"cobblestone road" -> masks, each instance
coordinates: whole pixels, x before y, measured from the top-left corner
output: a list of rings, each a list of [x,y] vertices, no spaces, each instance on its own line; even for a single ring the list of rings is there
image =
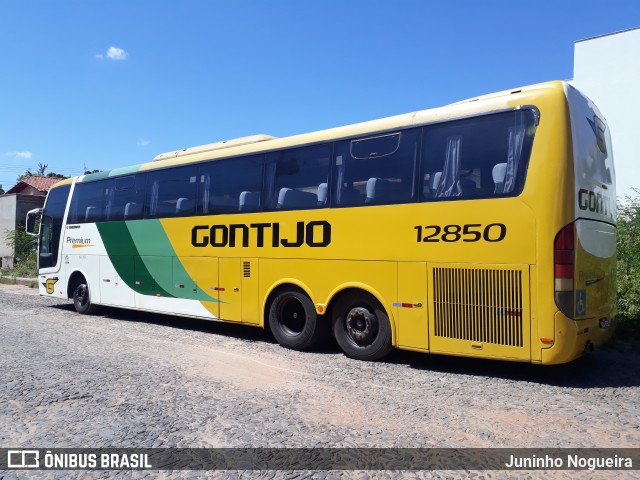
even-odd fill
[[[76,315],[70,303],[41,297],[28,287],[0,285],[0,446],[32,448],[99,447],[613,447],[640,447],[640,355],[614,348],[600,351],[566,366],[548,367],[396,352],[383,362],[367,363],[349,360],[333,344],[312,352],[294,352],[280,348],[269,335],[255,328],[104,308],[97,316]],[[309,472],[175,472],[44,472],[35,475],[45,478],[141,477],[182,478],[212,477],[295,478],[309,476]],[[471,473],[481,478],[583,478],[585,472],[502,472]],[[313,478],[397,478],[395,472],[315,472]],[[462,478],[470,474],[462,472],[404,472],[407,478]],[[635,478],[628,472],[589,472],[591,478]],[[0,472],[0,478],[16,478],[15,472]]]

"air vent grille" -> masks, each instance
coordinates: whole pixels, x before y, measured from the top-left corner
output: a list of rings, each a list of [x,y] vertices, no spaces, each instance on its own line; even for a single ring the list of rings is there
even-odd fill
[[[248,278],[252,277],[251,276],[251,264],[249,261],[245,261],[244,263],[243,261],[243,277]]]
[[[493,344],[519,347],[523,347],[522,271],[505,269],[465,268],[438,268],[433,268],[434,304],[434,332],[435,336]]]

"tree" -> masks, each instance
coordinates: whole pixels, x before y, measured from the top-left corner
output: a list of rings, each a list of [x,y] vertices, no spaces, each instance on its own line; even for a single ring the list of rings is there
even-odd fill
[[[2,184],[0,184],[0,195],[1,195],[5,194],[5,190],[2,188]]]
[[[34,174],[29,167],[23,174],[18,177],[17,182],[19,182],[30,176],[35,176],[33,175],[41,176],[45,176],[49,178],[57,178],[64,179],[69,177],[62,174],[53,172],[46,173],[47,167],[48,169],[48,164],[39,163],[38,168],[35,174]]]
[[[16,182],[19,182],[26,178],[30,176],[33,176],[33,174],[29,168],[24,172],[24,173],[17,178]]]
[[[640,265],[638,261],[640,257],[640,193],[639,189],[634,189],[635,196],[626,196],[624,202],[618,201],[618,230],[617,251],[618,255],[617,268],[618,306],[619,315],[625,320],[640,319]]]

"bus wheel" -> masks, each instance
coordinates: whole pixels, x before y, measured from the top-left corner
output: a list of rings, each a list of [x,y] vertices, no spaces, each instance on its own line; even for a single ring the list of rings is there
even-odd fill
[[[390,321],[384,309],[377,300],[365,293],[357,293],[351,295],[347,295],[338,300],[334,309],[334,334],[337,342],[347,356],[361,360],[378,360],[389,354],[393,349]]]
[[[295,350],[304,350],[316,344],[321,337],[322,329],[322,321],[317,316],[314,305],[306,294],[296,289],[288,289],[279,293],[272,301],[269,312],[269,325],[274,336],[281,346]]]
[[[90,294],[89,288],[84,278],[81,278],[76,285],[73,290],[73,298],[74,306],[77,312],[81,314],[92,314],[95,310],[96,306],[91,303]]]

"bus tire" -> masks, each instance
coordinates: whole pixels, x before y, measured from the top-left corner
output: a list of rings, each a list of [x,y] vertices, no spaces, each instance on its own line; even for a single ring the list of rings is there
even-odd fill
[[[337,342],[345,354],[350,357],[358,360],[371,361],[383,358],[393,350],[391,325],[388,317],[382,305],[371,295],[362,292],[344,296],[338,300],[333,310],[334,314],[333,318],[334,334]]]
[[[322,335],[322,321],[316,313],[314,304],[306,294],[296,289],[291,288],[284,290],[277,294],[271,303],[269,311],[269,325],[272,333],[281,346],[295,350],[303,350],[311,347],[316,344]]]
[[[96,309],[95,305],[91,303],[90,291],[86,280],[82,277],[73,288],[72,296],[75,308],[78,313],[88,315],[94,313]]]

